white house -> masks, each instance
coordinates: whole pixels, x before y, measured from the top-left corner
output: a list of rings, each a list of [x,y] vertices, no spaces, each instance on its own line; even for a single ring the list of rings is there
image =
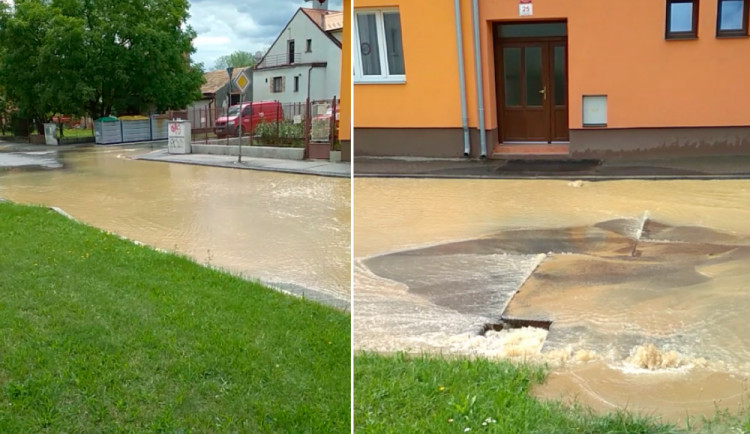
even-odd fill
[[[343,16],[342,12],[320,9],[300,8],[286,25],[259,63],[253,69],[253,97],[254,101],[269,100],[277,100],[283,103],[304,102],[308,97],[312,100],[328,100],[339,94],[342,31],[343,25]]]

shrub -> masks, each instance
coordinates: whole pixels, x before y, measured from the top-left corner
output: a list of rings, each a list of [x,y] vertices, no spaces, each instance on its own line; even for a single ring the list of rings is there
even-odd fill
[[[304,142],[304,128],[303,124],[296,124],[288,120],[280,122],[264,122],[258,125],[255,129],[255,137],[259,137],[259,141],[263,144],[272,144],[285,146],[298,147],[302,146]]]

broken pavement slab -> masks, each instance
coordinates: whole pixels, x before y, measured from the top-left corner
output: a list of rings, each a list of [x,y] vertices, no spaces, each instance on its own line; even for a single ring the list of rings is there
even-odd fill
[[[489,319],[499,323],[506,319],[527,324],[551,324],[542,351],[563,351],[573,346],[576,350],[591,351],[615,360],[624,360],[634,348],[650,342],[661,348],[678,349],[690,357],[722,358],[721,336],[734,336],[733,328],[742,327],[744,314],[736,309],[736,303],[716,295],[717,284],[743,298],[748,272],[745,265],[750,258],[750,240],[702,227],[672,226],[648,219],[645,214],[642,218],[609,220],[590,226],[548,229],[510,230],[477,239],[443,244],[367,258],[362,263],[374,274],[404,286],[409,295],[473,319],[477,335],[488,329],[480,322]],[[737,336],[750,349],[750,337]],[[381,320],[388,321],[388,314],[384,313]]]

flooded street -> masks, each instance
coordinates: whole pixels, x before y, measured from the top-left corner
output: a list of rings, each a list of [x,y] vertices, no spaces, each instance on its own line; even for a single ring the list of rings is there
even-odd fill
[[[354,340],[356,348],[377,351],[424,351],[548,363],[553,368],[547,383],[534,391],[538,396],[576,400],[601,410],[621,408],[660,415],[671,422],[684,424],[686,416],[712,415],[717,407],[737,411],[750,397],[746,384],[750,371],[750,331],[746,326],[746,307],[750,299],[750,181],[640,181],[578,182],[542,180],[471,180],[357,179],[354,190]]]
[[[342,179],[131,160],[133,156],[150,151],[150,148],[122,147],[81,148],[60,154],[63,169],[0,171],[0,196],[15,202],[59,207],[75,218],[94,226],[155,247],[188,255],[199,262],[222,268],[249,278],[260,279],[286,290],[346,307],[350,296],[350,180]]]

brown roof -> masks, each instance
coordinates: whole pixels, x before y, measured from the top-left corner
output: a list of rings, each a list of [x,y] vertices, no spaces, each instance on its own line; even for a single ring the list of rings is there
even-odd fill
[[[205,83],[201,87],[201,92],[204,94],[214,94],[227,84],[228,80],[228,76],[226,70],[217,70],[204,73]],[[235,68],[233,74],[233,78],[237,77],[238,72],[244,71],[250,67]]]
[[[326,23],[326,17],[330,15],[339,15],[343,17],[342,12],[318,9],[304,8],[299,9],[308,16],[320,29],[323,32],[338,46],[341,47],[341,43],[329,33],[329,31],[338,30],[331,22]],[[341,21],[341,28],[343,28],[343,18]]]

